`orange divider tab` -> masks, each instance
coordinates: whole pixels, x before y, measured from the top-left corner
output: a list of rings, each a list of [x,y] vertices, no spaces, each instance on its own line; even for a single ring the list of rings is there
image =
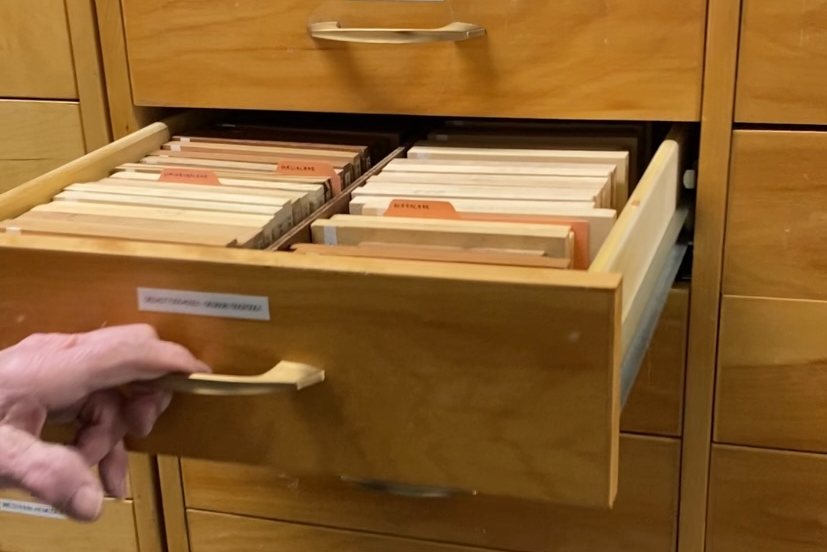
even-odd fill
[[[275,173],[279,174],[295,176],[324,176],[331,178],[331,189],[332,195],[337,196],[341,193],[341,178],[332,165],[324,162],[299,160],[286,161],[280,162],[276,165]]]
[[[220,181],[214,172],[210,170],[182,168],[165,168],[161,171],[158,182],[180,183],[208,185],[220,185]]]
[[[382,216],[396,217],[429,218],[461,220],[483,222],[507,222],[533,224],[569,225],[574,233],[574,251],[572,263],[572,269],[587,269],[590,263],[589,228],[588,220],[565,219],[540,215],[498,214],[474,213],[458,213],[450,202],[438,200],[421,200],[393,199]]]

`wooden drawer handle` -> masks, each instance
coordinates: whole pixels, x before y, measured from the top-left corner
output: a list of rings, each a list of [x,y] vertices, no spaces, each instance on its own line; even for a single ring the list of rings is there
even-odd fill
[[[309,34],[315,39],[362,43],[389,44],[407,44],[451,41],[455,42],[486,35],[486,31],[483,27],[473,24],[458,22],[451,23],[441,28],[429,29],[360,28],[342,28],[338,22],[322,22],[310,24],[308,28]]]
[[[263,394],[286,390],[299,390],[323,381],[325,377],[325,371],[308,365],[289,361],[281,361],[271,369],[261,374],[253,376],[241,376],[217,374],[196,374],[185,376],[175,374],[165,376],[153,381],[157,386],[168,390],[183,393],[202,395],[220,395],[231,396]]]

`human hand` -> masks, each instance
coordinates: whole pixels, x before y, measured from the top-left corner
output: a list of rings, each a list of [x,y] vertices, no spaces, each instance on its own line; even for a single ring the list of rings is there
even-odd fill
[[[144,324],[111,327],[80,334],[39,334],[31,336],[11,347],[0,351],[0,487],[18,487],[79,521],[93,521],[100,516],[105,491],[112,496],[124,497],[128,455],[122,440],[126,434],[147,435],[172,398],[171,393],[157,389],[144,382],[172,373],[210,372],[209,368],[180,345],[160,340],[152,327]],[[39,437],[47,419],[62,422],[77,422],[80,426],[72,446],[45,443]],[[99,481],[90,468],[96,464],[100,475]]]

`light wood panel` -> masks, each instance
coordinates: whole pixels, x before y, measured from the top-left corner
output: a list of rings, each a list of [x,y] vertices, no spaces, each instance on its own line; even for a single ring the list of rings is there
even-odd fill
[[[111,140],[110,133],[108,111],[105,95],[104,75],[101,63],[94,0],[66,0],[65,6],[70,32],[74,69],[84,133],[86,152],[103,146]]]
[[[690,293],[688,285],[678,284],[672,290],[631,393],[621,415],[621,430],[639,433],[669,436],[680,436],[682,432],[683,396],[684,387],[687,334]]]
[[[479,267],[473,273],[451,265],[315,257],[267,252],[120,243],[92,248],[93,240],[2,237],[0,286],[20,291],[4,297],[0,323],[2,342],[9,345],[32,331],[71,331],[129,322],[151,322],[165,338],[184,344],[221,372],[252,375],[286,359],[323,367],[330,380],[293,396],[257,396],[236,400],[217,397],[178,397],[148,439],[131,441],[133,450],[236,461],[268,463],[290,472],[332,473],[608,506],[614,497],[616,441],[613,437],[611,364],[616,342],[606,322],[617,310],[617,276],[557,274],[545,270]],[[187,316],[137,311],[137,287],[196,290],[267,297],[272,318],[266,322]],[[61,265],[60,286],[54,286],[55,262]],[[485,316],[480,316],[479,297],[486,297]],[[34,290],[51,289],[48,297]]]
[[[271,109],[429,115],[690,120],[699,119],[706,1],[694,0],[666,4],[658,0],[528,0],[506,3],[495,0],[449,0],[442,2],[393,2],[379,3],[290,0],[247,0],[241,9],[221,0],[170,3],[163,0],[126,0],[123,5],[133,97],[137,105]],[[457,20],[486,27],[486,36],[464,41],[409,45],[349,44],[312,39],[307,32],[308,23],[339,21],[344,27],[435,28]]]
[[[827,546],[827,457],[818,455],[733,447],[717,445],[713,446],[707,552],[820,552]]]
[[[131,501],[106,500],[102,515],[94,524],[85,524],[66,519],[56,519],[39,516],[6,511],[0,512],[0,550],[5,552],[85,552],[93,550],[97,552],[139,552],[135,532]],[[4,499],[39,504],[22,494],[3,491],[0,495],[0,504]]]
[[[3,0],[0,4],[0,97],[12,98],[77,99],[77,95],[71,45],[64,0]],[[3,120],[0,116],[0,127]]]
[[[85,154],[83,133],[78,104],[74,102],[0,100],[0,192],[10,189]]]
[[[736,120],[740,122],[798,124],[827,124],[827,0],[780,1],[774,0],[744,0],[738,73]]]
[[[95,7],[97,18],[97,30],[106,91],[106,96],[112,137],[118,140],[157,120],[161,117],[162,108],[141,108],[133,105],[128,62],[126,51],[121,5],[121,1],[95,0]]]
[[[721,317],[718,387],[716,405],[716,440],[728,443],[754,445],[789,449],[827,452],[827,425],[820,413],[827,411],[827,344],[823,330],[827,325],[827,301],[799,301],[728,296],[724,299]]]
[[[827,158],[824,153],[827,149],[827,132],[781,131],[744,131],[735,132],[725,256],[724,290],[726,294],[807,299],[827,299],[827,242],[823,238],[827,229]]]
[[[717,354],[717,327],[720,299],[723,245],[725,224],[738,39],[741,3],[733,0],[708,0],[707,26],[699,158],[694,215],[692,298],[690,309],[683,434],[683,445],[678,552],[700,552],[704,548],[709,454],[712,432],[716,358]]]
[[[187,504],[189,508],[303,523],[475,546],[531,552],[547,552],[551,542],[554,549],[572,552],[655,552],[675,550],[680,445],[678,440],[625,435],[620,442],[620,485],[617,501],[612,511],[557,507],[526,501],[504,500],[484,496],[435,499],[406,498],[330,480],[281,476],[269,470],[217,463],[183,460]],[[198,532],[205,529],[196,524],[190,526],[190,537],[195,544],[194,551],[207,538]]]
[[[204,512],[188,512],[188,522],[193,533],[190,552],[257,552],[263,549],[263,543],[272,543],[280,549],[313,552],[414,552],[473,552],[472,548],[397,538],[340,530],[336,530]]]

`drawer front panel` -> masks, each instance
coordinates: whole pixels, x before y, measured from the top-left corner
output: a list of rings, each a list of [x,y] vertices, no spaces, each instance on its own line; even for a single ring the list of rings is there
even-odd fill
[[[187,518],[191,533],[190,552],[257,552],[276,543],[279,550],[299,550],[307,552],[470,552],[475,549],[462,547],[346,531],[303,526],[286,523],[239,517],[229,515],[195,511],[188,513]]]
[[[714,446],[712,454],[708,529],[706,550],[710,552],[813,552],[827,548],[827,527],[825,521],[827,498],[827,457],[818,455],[720,446]]]
[[[827,166],[827,133],[812,132],[758,131],[736,131],[734,137],[731,182],[726,234],[723,289],[725,294],[827,300],[827,288],[824,283],[827,272],[827,241],[822,238],[827,232]]]
[[[827,0],[808,0],[804,2],[787,2],[772,0],[744,0],[736,98],[736,120],[741,122],[797,124],[827,124]]]
[[[738,297],[725,297],[722,305],[716,410],[716,439],[720,442],[809,451],[827,451],[827,428],[820,413],[827,411],[827,396],[823,393],[827,383],[827,345],[822,331],[827,323],[827,302],[780,300]]]
[[[85,152],[79,108],[76,102],[58,102],[10,100],[0,100],[0,193],[62,165],[75,158],[82,156]]]
[[[0,89],[0,97],[67,99],[77,99],[77,93],[68,24],[63,0],[4,0],[0,5]]]
[[[555,548],[572,552],[600,550],[606,552],[666,552],[674,549],[680,452],[678,440],[633,436],[621,438],[619,496],[611,512],[588,509],[550,506],[531,501],[496,499],[489,497],[464,497],[429,499],[401,497],[328,479],[284,477],[265,469],[184,459],[182,464],[186,502],[190,508],[338,528],[343,528],[465,545],[531,552],[547,552],[550,543],[555,543]],[[196,542],[206,541],[197,524],[190,527],[190,537]]]
[[[216,262],[162,258],[164,250],[184,254],[183,248],[152,245],[150,258],[3,249],[0,276],[1,287],[20,291],[5,297],[0,322],[4,347],[34,331],[75,331],[122,323],[149,322],[166,338],[183,343],[220,372],[252,375],[264,371],[283,358],[324,368],[329,381],[292,395],[279,394],[238,398],[179,396],[149,438],[132,444],[135,450],[230,460],[271,463],[289,472],[321,472],[492,492],[608,504],[612,494],[613,459],[613,382],[607,367],[615,342],[606,323],[615,308],[616,286],[595,289],[557,288],[531,269],[475,270],[489,282],[441,277],[435,266],[387,262],[388,267],[420,267],[421,277],[364,272],[376,263],[354,262],[361,270],[341,271],[338,264],[326,258],[297,260],[291,269],[279,255],[258,252],[264,266],[231,264],[232,252],[218,251]],[[225,293],[268,298],[271,321],[250,321],[138,311],[138,287]],[[528,275],[524,282],[496,280],[507,276]],[[57,287],[54,278],[56,261],[63,265]],[[480,316],[480,297],[485,297],[484,316]],[[55,289],[47,298],[36,290]],[[549,424],[548,420],[566,420],[566,424]],[[135,243],[133,255],[145,247]]]
[[[501,2],[493,0],[449,0],[434,2],[287,1],[247,0],[237,5],[217,0],[197,2],[154,0],[127,0],[123,2],[128,56],[135,103],[145,105],[446,115],[627,119],[698,120],[703,58],[706,1],[695,0],[666,4],[658,0],[586,0]],[[486,35],[461,41],[411,44],[358,44],[311,38],[308,25],[338,22],[343,29],[440,28],[455,21],[485,27]]]
[[[93,524],[82,524],[63,518],[46,517],[42,515],[19,512],[43,505],[21,493],[5,491],[0,494],[0,549],[4,552],[53,552],[57,550],[68,552],[84,552],[92,550],[103,552],[138,552],[138,547],[131,501],[106,500],[101,518]]]

